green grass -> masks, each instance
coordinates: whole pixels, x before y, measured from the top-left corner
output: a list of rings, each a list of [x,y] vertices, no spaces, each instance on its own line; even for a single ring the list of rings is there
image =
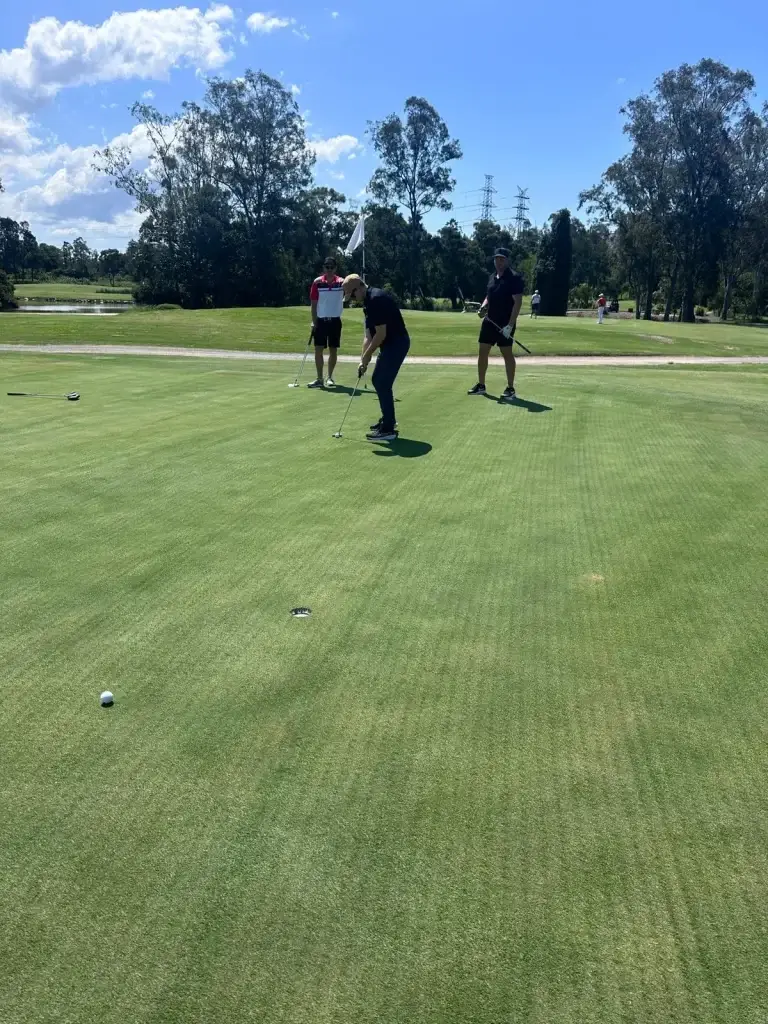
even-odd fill
[[[122,285],[110,286],[108,279],[103,281],[83,283],[55,281],[15,284],[15,297],[17,301],[29,300],[36,301],[43,299],[62,301],[86,301],[91,300],[104,302],[133,301],[131,285]]]
[[[83,393],[80,404],[2,398],[0,692],[0,921],[0,1020],[5,1024],[240,1023],[289,1024],[614,1024],[759,1024],[768,1014],[768,803],[765,609],[768,598],[768,375],[763,371],[533,370],[521,373],[520,390],[538,412],[462,395],[471,379],[463,369],[404,367],[397,411],[405,440],[390,451],[360,440],[378,412],[372,394],[355,399],[341,441],[333,440],[348,396],[289,389],[285,364],[30,356],[0,356],[6,390]],[[110,712],[97,707],[105,686],[118,696]],[[311,620],[292,620],[288,609],[307,604]]]
[[[209,311],[133,311],[105,317],[9,314],[0,317],[0,343],[68,343],[165,345],[280,352],[300,352],[306,346],[310,321],[308,308],[292,307],[276,309],[236,309]],[[573,318],[542,318],[535,320],[522,318],[518,337],[536,354],[629,354],[768,355],[768,330],[737,326],[669,324],[611,320],[600,326],[592,320]],[[405,318],[413,340],[413,355],[476,355],[479,324],[477,317],[464,314],[405,312]],[[342,352],[358,354],[362,338],[362,311],[355,309],[346,312]]]

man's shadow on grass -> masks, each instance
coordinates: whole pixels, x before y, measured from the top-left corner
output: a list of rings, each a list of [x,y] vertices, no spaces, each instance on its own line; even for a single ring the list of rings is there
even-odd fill
[[[486,398],[497,402],[498,404],[515,408],[525,409],[531,413],[540,413],[553,411],[551,407],[528,400],[517,398],[510,402],[492,394],[486,393]]]
[[[432,451],[432,447],[429,443],[412,439],[398,437],[397,439],[387,442],[372,442],[382,447],[374,449],[373,455],[381,457],[419,458],[427,455]]]

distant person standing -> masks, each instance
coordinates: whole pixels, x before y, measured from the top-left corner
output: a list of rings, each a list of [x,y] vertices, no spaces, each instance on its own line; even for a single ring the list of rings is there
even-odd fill
[[[541,296],[537,288],[531,298],[531,312],[530,314],[531,318],[538,318],[541,301]]]
[[[523,301],[524,282],[522,276],[509,267],[509,250],[499,247],[494,254],[495,269],[488,281],[486,297],[478,313],[479,317],[484,318],[479,337],[478,374],[478,383],[467,392],[471,396],[486,396],[486,376],[490,351],[494,345],[498,345],[505,362],[508,385],[502,396],[505,401],[514,401],[516,396],[514,385],[516,364],[512,349],[517,320]]]
[[[607,301],[603,293],[601,293],[598,299],[597,305],[598,311],[598,323],[601,324],[603,323]]]
[[[312,322],[314,334],[315,358],[317,376],[315,380],[306,386],[310,388],[322,388],[324,384],[324,349],[329,349],[327,387],[335,387],[333,376],[341,341],[343,300],[343,279],[336,274],[336,261],[332,256],[324,261],[323,267],[324,273],[313,281],[310,292]]]
[[[378,396],[381,410],[381,419],[366,436],[370,441],[391,441],[397,439],[393,385],[410,347],[410,339],[400,310],[393,297],[383,290],[369,287],[356,273],[345,278],[343,284],[344,295],[348,300],[361,302],[364,310],[366,339],[358,372],[359,377],[363,376],[371,360],[373,353],[378,351],[372,382]]]

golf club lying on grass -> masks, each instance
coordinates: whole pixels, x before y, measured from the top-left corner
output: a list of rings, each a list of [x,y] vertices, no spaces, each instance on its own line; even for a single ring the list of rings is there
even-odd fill
[[[513,334],[512,338],[513,344],[516,344],[526,352],[526,353],[531,354],[530,350],[524,345],[518,341],[516,337],[515,338]],[[486,320],[501,333],[503,333],[503,328],[501,327],[488,317],[486,316]]]
[[[35,397],[51,399],[65,399],[69,401],[78,401],[80,398],[80,393],[76,392],[72,392],[65,395],[50,395],[35,393],[9,392],[8,391],[7,396],[24,397]]]
[[[300,367],[300,369],[293,383],[289,384],[289,388],[298,388],[301,376],[302,376],[305,363],[311,347],[314,336],[314,327],[312,327],[309,339]]]
[[[358,369],[358,377],[349,402],[340,426],[339,431],[333,434],[333,438],[342,438],[343,436],[342,432],[343,426],[355,395],[356,395],[360,385],[360,381],[365,374],[365,369]]]

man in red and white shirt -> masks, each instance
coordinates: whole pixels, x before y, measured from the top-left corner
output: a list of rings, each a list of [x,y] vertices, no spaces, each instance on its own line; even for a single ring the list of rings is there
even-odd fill
[[[598,299],[597,305],[598,311],[598,323],[602,324],[604,317],[607,303],[605,297],[603,293],[601,293]]]
[[[343,300],[343,279],[336,274],[336,263],[333,257],[328,257],[323,264],[324,274],[313,281],[310,292],[312,322],[314,333],[315,359],[317,374],[316,380],[309,384],[308,388],[322,388],[324,384],[324,348],[329,349],[327,387],[335,387],[333,376],[341,340]]]

